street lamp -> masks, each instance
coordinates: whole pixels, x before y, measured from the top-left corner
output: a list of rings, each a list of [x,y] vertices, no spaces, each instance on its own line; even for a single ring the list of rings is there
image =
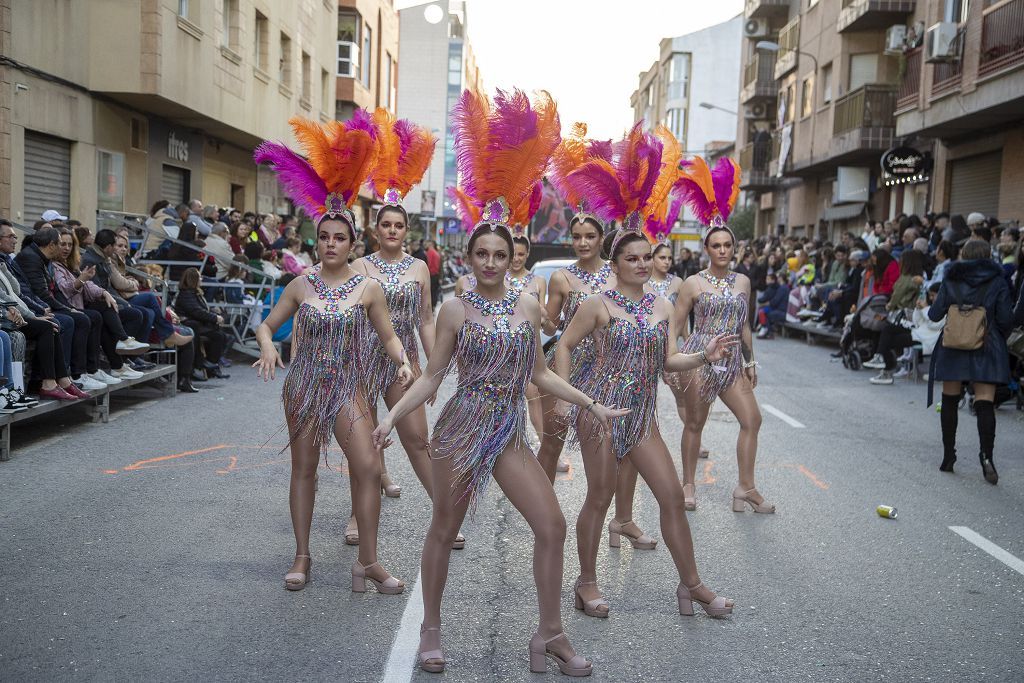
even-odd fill
[[[700,102],[698,106],[705,109],[712,110],[717,109],[737,117],[738,113],[735,111],[733,111],[717,105],[706,102]]]
[[[813,150],[814,144],[816,115],[813,103],[813,98],[816,98],[816,92],[812,92],[811,123],[811,134],[809,155],[812,165],[814,160]],[[771,41],[758,41],[755,45],[755,50],[760,50],[777,53],[781,52],[781,47],[777,42]],[[802,55],[808,57],[812,61],[814,70],[815,86],[818,69],[818,61],[814,55],[797,49],[790,50],[798,55]]]

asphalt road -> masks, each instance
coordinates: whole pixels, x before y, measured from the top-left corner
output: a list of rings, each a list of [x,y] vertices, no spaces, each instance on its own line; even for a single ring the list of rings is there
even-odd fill
[[[966,527],[1017,558],[1024,558],[1024,420],[1012,407],[998,410],[996,460],[1002,481],[994,488],[981,479],[974,420],[962,409],[957,474],[941,474],[938,415],[924,406],[925,384],[871,387],[868,370],[853,374],[830,360],[827,349],[778,339],[757,345],[762,369],[758,399],[790,420],[766,411],[759,450],[759,489],[779,507],[776,516],[732,513],[729,496],[736,479],[734,420],[716,407],[704,436],[712,458],[699,469],[698,510],[690,515],[702,579],[738,603],[731,619],[680,618],[673,599],[677,578],[663,543],[654,551],[600,549],[598,569],[613,614],[607,621],[588,618],[572,609],[571,586],[578,569],[572,525],[585,492],[585,478],[578,468],[555,483],[570,527],[562,602],[566,628],[578,649],[594,661],[594,681],[707,681],[1022,680],[1024,669],[1024,575],[948,528]],[[230,380],[208,382],[201,393],[160,400],[155,392],[113,402],[111,424],[95,426],[74,409],[14,430],[12,461],[0,464],[0,680],[410,680],[438,680],[411,667],[417,607],[414,583],[430,507],[398,445],[389,451],[390,468],[403,487],[401,499],[383,501],[380,560],[411,586],[402,597],[350,593],[348,569],[356,553],[342,538],[350,497],[338,452],[323,470],[313,527],[314,582],[302,593],[281,588],[294,549],[287,507],[287,468],[278,382],[265,386],[240,362]],[[466,525],[467,549],[453,554],[443,617],[449,681],[544,680],[528,672],[526,646],[536,620],[529,529],[495,486]],[[670,448],[677,449],[681,429],[669,392],[662,388],[660,417]],[[647,488],[640,487],[635,518],[659,538],[657,505]],[[874,507],[884,503],[899,507],[898,520],[880,519]]]

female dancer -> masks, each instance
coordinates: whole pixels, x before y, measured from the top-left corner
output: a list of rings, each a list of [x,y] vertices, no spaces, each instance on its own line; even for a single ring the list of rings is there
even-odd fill
[[[576,526],[581,573],[574,586],[575,607],[594,617],[607,618],[609,609],[597,586],[596,561],[601,529],[617,481],[617,464],[628,458],[650,486],[661,508],[661,528],[681,579],[676,592],[680,614],[692,616],[694,600],[711,616],[731,614],[734,604],[703,586],[696,570],[692,539],[683,508],[682,494],[670,455],[661,437],[656,419],[658,378],[662,371],[684,371],[723,359],[737,340],[736,336],[717,335],[696,353],[684,355],[671,349],[668,340],[676,338],[670,303],[643,289],[650,277],[652,257],[649,241],[639,230],[664,192],[666,196],[676,173],[676,163],[658,171],[663,144],[636,126],[616,148],[616,167],[588,169],[585,174],[618,185],[618,178],[632,177],[623,168],[634,158],[655,158],[631,184],[622,183],[615,204],[604,199],[593,206],[603,219],[623,221],[624,227],[615,236],[608,250],[617,285],[582,302],[555,353],[555,369],[564,379],[570,372],[570,349],[586,337],[594,337],[595,358],[579,375],[580,388],[606,404],[632,408],[632,414],[614,424],[610,434],[596,434],[592,416],[575,408],[571,414],[583,456],[588,489]]]
[[[377,443],[383,442],[394,423],[435,393],[452,361],[459,372],[456,393],[443,407],[433,434],[434,509],[422,556],[422,578],[425,618],[421,630],[419,664],[425,671],[442,672],[446,666],[440,643],[441,599],[447,576],[450,545],[470,505],[476,501],[492,475],[512,504],[523,514],[535,534],[534,567],[541,621],[529,645],[531,671],[545,671],[545,657],[554,658],[563,674],[589,676],[591,664],[575,652],[562,630],[559,602],[566,525],[552,487],[527,447],[525,387],[532,380],[543,391],[586,408],[602,424],[626,412],[598,404],[551,373],[544,364],[539,343],[540,308],[537,300],[503,284],[514,245],[508,229],[509,212],[505,197],[514,202],[529,191],[529,185],[483,175],[483,169],[493,168],[501,157],[539,178],[558,137],[558,118],[549,96],[543,92],[532,107],[524,94],[499,92],[492,107],[480,96],[466,90],[452,113],[461,179],[471,191],[469,197],[485,197],[483,220],[474,230],[468,244],[468,257],[477,281],[477,288],[441,305],[437,321],[435,345],[425,372],[373,432]],[[525,138],[528,143],[511,148],[508,139]],[[522,130],[524,119],[537,122],[531,129]],[[518,115],[525,105],[532,117]]]
[[[430,300],[430,275],[425,263],[402,252],[402,247],[408,231],[408,215],[402,204],[403,198],[421,178],[432,158],[436,139],[430,132],[406,120],[397,121],[386,109],[379,108],[371,116],[363,110],[356,110],[351,124],[374,130],[381,152],[368,180],[383,204],[376,217],[375,234],[380,250],[351,263],[354,270],[377,281],[385,292],[392,324],[406,352],[415,376],[420,374],[416,337],[418,331],[425,355],[429,356],[434,340],[434,319],[429,306],[423,306],[421,302]],[[389,408],[396,404],[404,390],[397,377],[399,367],[390,359],[378,336],[371,335],[367,356],[367,397],[372,413],[381,397]],[[399,437],[417,476],[430,496],[431,492],[429,456],[427,452],[427,426],[425,412],[421,407],[397,425]],[[401,489],[388,475],[383,450],[381,457],[381,492],[389,497],[400,497]],[[359,544],[358,526],[353,513],[345,532],[346,544]]]
[[[710,259],[709,267],[684,282],[675,307],[676,321],[686,321],[692,309],[695,314],[695,325],[689,337],[681,328],[680,332],[685,338],[683,352],[699,350],[714,335],[723,333],[740,334],[742,355],[733,353],[721,366],[707,367],[689,377],[684,395],[684,425],[683,442],[684,492],[687,510],[696,510],[695,473],[702,432],[714,400],[719,397],[738,420],[740,428],[737,444],[739,484],[733,491],[733,511],[743,512],[748,504],[757,513],[773,513],[776,509],[756,490],[754,472],[758,435],[762,417],[753,391],[757,384],[756,364],[754,360],[750,327],[746,324],[750,285],[747,277],[730,271],[729,267],[734,255],[736,240],[726,221],[738,194],[739,169],[731,159],[721,158],[712,172],[703,160],[697,156],[679,180],[682,190],[698,219],[708,226],[703,242]]]
[[[380,507],[380,458],[372,443],[364,385],[368,364],[365,356],[371,325],[397,367],[398,380],[408,385],[413,371],[392,326],[384,292],[376,282],[352,270],[347,258],[357,235],[347,202],[354,201],[366,174],[366,161],[377,155],[375,139],[366,131],[338,124],[324,128],[297,117],[289,120],[296,136],[306,150],[310,163],[280,143],[264,142],[253,155],[256,163],[271,162],[286,192],[315,219],[320,266],[288,284],[277,304],[256,332],[262,355],[254,365],[265,381],[274,377],[276,367],[284,367],[271,338],[280,325],[294,316],[292,359],[282,393],[290,440],[292,467],[289,501],[296,543],[296,558],[284,581],[288,590],[302,590],[310,578],[309,534],[315,495],[314,473],[332,432],[347,457],[355,486],[354,509],[362,534],[357,561],[352,566],[352,591],[364,592],[369,579],[381,593],[398,594],[405,586],[378,563],[376,546]]]
[[[611,268],[602,257],[603,221],[586,211],[586,190],[569,181],[571,175],[591,161],[611,161],[611,143],[590,141],[586,139],[587,126],[582,123],[575,123],[570,136],[562,141],[552,157],[549,178],[569,205],[577,207],[578,211],[568,223],[576,262],[552,274],[549,282],[544,331],[549,334],[566,329],[579,306],[586,297],[614,286]],[[557,471],[568,471],[568,462],[560,458],[568,429],[567,406],[559,403],[553,397],[541,395],[544,432],[537,458],[553,484]],[[572,369],[568,380],[575,386],[575,375],[592,354],[592,340],[586,339],[572,350]],[[557,341],[546,354],[550,365],[553,360]]]

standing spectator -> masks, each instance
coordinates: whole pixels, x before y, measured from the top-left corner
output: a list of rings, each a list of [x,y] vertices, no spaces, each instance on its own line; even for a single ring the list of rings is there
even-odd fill
[[[205,240],[205,252],[213,257],[216,270],[216,280],[224,281],[234,257],[234,252],[227,239],[227,226],[221,220],[212,224],[211,232]]]
[[[426,253],[428,270],[430,275],[432,307],[436,307],[441,299],[441,271],[442,261],[440,253],[437,251],[435,242],[429,239],[426,243]]]
[[[223,317],[211,311],[209,305],[205,299],[200,284],[200,274],[196,268],[188,268],[184,272],[179,282],[178,292],[175,301],[175,308],[183,323],[194,331],[200,343],[196,345],[196,361],[192,374],[199,374],[203,380],[208,376],[227,379],[228,375],[223,374],[217,361],[223,356],[227,346],[227,336],[219,327],[225,323]]]
[[[413,257],[427,263],[427,257],[426,252],[423,247],[423,243],[419,240],[414,240],[410,246],[410,252]]]
[[[194,223],[195,229],[199,236],[205,236],[210,233],[212,226],[203,217],[204,205],[199,199],[192,199],[188,205],[188,216],[182,220],[186,222]]]
[[[941,337],[933,352],[929,380],[929,406],[931,402],[932,381],[942,381],[941,425],[944,454],[940,470],[952,473],[956,457],[956,437],[959,401],[965,384],[973,382],[974,402],[980,445],[979,457],[986,482],[997,484],[998,474],[993,463],[995,432],[994,399],[997,385],[1007,384],[1010,378],[1009,357],[1006,340],[1012,325],[1010,293],[999,265],[991,260],[990,244],[980,240],[969,240],[961,251],[960,260],[949,267],[934,304],[929,308],[928,315],[932,321],[940,321],[951,308],[965,305],[984,306],[987,322],[983,346],[975,350],[964,350],[944,347]]]
[[[679,259],[675,266],[675,274],[679,277],[684,280],[700,271],[700,265],[694,257],[691,249],[685,247],[681,249]]]

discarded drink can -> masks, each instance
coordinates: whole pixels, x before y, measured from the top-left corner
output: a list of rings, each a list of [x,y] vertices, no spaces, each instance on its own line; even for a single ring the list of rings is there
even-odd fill
[[[897,519],[897,510],[895,507],[886,505],[879,505],[876,510],[877,513],[880,517],[892,519]]]

